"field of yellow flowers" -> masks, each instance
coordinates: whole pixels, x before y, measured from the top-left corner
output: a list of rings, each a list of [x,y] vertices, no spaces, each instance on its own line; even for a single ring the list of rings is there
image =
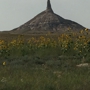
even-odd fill
[[[81,63],[90,63],[90,33],[87,28],[86,30],[81,30],[79,33],[75,32],[71,32],[60,34],[56,34],[36,35],[6,35],[0,36],[0,90],[90,90],[90,66],[82,68],[77,67],[75,66]]]
[[[44,56],[44,54],[47,54],[48,56],[52,55],[52,56],[57,54],[57,58],[59,56],[79,56],[83,58],[85,58],[89,56],[90,46],[90,38],[89,34],[90,35],[87,29],[85,30],[81,30],[81,32],[79,33],[72,32],[58,35],[52,35],[48,34],[44,35],[41,35],[37,37],[33,36],[28,38],[25,38],[24,35],[20,35],[15,38],[11,39],[12,40],[4,39],[6,40],[1,39],[0,42],[0,57],[4,57],[8,58],[12,56],[14,57],[14,56],[16,57],[29,56],[33,54],[34,55],[40,53],[40,56]]]

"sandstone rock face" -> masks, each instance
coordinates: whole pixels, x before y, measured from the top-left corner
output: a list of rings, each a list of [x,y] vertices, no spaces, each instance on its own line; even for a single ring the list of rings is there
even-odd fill
[[[47,1],[47,6],[46,10],[42,12],[36,16],[32,19],[27,22],[21,26],[15,29],[11,30],[11,33],[19,33],[17,34],[22,33],[20,34],[29,33],[40,33],[55,32],[59,32],[60,33],[65,31],[69,29],[67,28],[69,28],[75,31],[79,31],[86,28],[84,28],[84,27],[75,22],[68,20],[65,19],[58,15],[53,12],[51,5],[50,0]]]

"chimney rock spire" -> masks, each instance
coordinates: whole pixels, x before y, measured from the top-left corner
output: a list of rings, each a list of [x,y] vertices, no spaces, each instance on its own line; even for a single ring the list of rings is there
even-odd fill
[[[49,12],[47,11],[52,12],[53,12],[51,5],[50,0],[47,0],[47,7],[46,11]]]

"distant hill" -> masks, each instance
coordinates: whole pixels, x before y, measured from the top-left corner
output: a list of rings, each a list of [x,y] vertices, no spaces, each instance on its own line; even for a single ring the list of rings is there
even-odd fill
[[[81,25],[73,21],[65,19],[58,15],[54,13],[54,11],[52,9],[51,5],[50,0],[47,1],[47,6],[46,10],[35,16],[35,17],[24,24],[20,26],[19,27],[14,29],[9,32],[11,33],[18,34],[22,34],[37,33],[45,33],[50,32],[55,33],[55,32],[59,33],[64,32],[71,29],[71,30],[75,31],[79,31],[83,29],[84,29],[86,28]]]

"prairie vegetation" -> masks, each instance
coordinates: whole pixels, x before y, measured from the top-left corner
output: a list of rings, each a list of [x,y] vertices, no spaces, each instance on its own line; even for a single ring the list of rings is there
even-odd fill
[[[90,32],[86,29],[78,33],[72,32],[71,31],[67,33],[61,34],[49,34],[51,33],[44,35],[22,35],[0,34],[0,90],[90,90],[90,67],[77,67],[75,66],[81,63],[90,63]]]

